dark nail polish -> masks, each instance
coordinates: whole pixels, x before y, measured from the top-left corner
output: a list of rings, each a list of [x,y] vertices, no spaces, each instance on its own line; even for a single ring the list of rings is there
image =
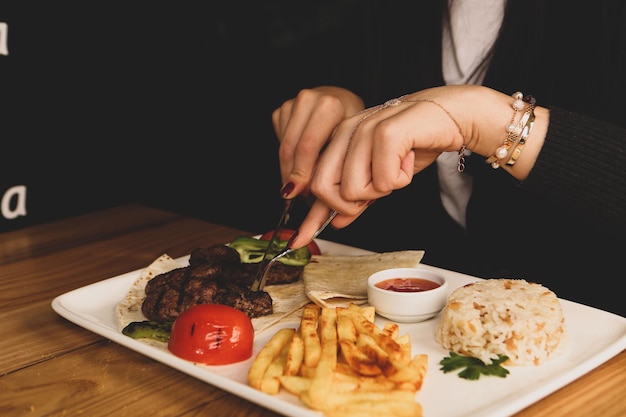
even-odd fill
[[[295,188],[295,184],[292,182],[288,182],[288,183],[284,185],[280,191],[280,196],[283,198],[287,198]]]

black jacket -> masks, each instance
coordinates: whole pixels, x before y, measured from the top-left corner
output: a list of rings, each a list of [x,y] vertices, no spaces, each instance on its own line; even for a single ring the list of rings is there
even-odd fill
[[[563,1],[510,1],[503,25],[484,84],[508,94],[520,90],[535,97],[539,105],[550,108],[550,124],[546,141],[535,167],[526,181],[519,183],[502,170],[493,170],[482,157],[472,156],[467,161],[467,173],[474,176],[474,188],[467,213],[467,231],[463,230],[447,216],[440,202],[435,165],[415,176],[411,185],[375,203],[354,223],[343,230],[325,232],[324,238],[378,251],[413,248],[426,250],[425,263],[483,277],[514,277],[542,283],[564,298],[626,315],[626,304],[611,285],[618,286],[624,275],[619,256],[626,247],[624,237],[626,230],[626,103],[623,99],[626,94],[626,6],[620,1],[579,2]],[[351,61],[343,66],[353,76],[344,84],[362,94],[369,106],[403,94],[442,84],[440,40],[442,8],[441,2],[364,2],[359,17],[352,22],[365,25],[360,29],[352,28],[349,44],[363,46],[349,55]],[[563,18],[566,8],[570,19]]]

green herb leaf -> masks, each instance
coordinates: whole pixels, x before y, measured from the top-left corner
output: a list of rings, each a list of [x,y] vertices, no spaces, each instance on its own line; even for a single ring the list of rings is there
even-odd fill
[[[239,236],[227,245],[239,252],[241,263],[260,263],[270,242],[266,240],[261,240],[253,237],[243,236]],[[308,248],[304,246],[280,258],[278,261],[286,265],[297,266],[305,266],[311,258],[311,254]],[[285,248],[288,242],[286,239],[278,242],[274,250],[279,251]],[[271,259],[277,252],[268,254],[268,259]]]
[[[459,377],[470,380],[478,380],[481,374],[488,376],[506,377],[510,372],[501,365],[503,363],[509,358],[503,355],[499,355],[497,359],[492,361],[492,364],[486,365],[484,362],[477,358],[459,355],[454,352],[450,352],[450,357],[445,357],[438,363],[443,366],[439,369],[445,373],[464,368],[458,375]]]

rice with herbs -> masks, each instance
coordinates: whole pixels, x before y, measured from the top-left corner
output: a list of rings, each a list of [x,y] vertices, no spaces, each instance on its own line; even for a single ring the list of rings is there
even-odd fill
[[[540,284],[528,282],[522,279],[489,279],[465,285],[453,291],[442,311],[435,335],[437,342],[447,349],[463,355],[475,357],[489,364],[500,355],[505,355],[509,358],[505,365],[538,365],[546,361],[563,341],[565,337],[565,321],[560,303],[555,293]]]

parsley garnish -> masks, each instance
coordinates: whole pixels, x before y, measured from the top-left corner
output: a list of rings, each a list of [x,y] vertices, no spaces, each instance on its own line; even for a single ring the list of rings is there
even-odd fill
[[[486,365],[484,362],[477,358],[459,355],[454,352],[450,352],[450,357],[445,357],[438,363],[443,366],[439,369],[445,373],[454,371],[461,368],[466,368],[458,374],[459,377],[470,380],[478,380],[481,374],[488,376],[495,376],[504,378],[509,374],[508,370],[501,366],[502,363],[506,361],[509,357],[503,355],[499,355],[497,360],[492,361],[492,364]]]

